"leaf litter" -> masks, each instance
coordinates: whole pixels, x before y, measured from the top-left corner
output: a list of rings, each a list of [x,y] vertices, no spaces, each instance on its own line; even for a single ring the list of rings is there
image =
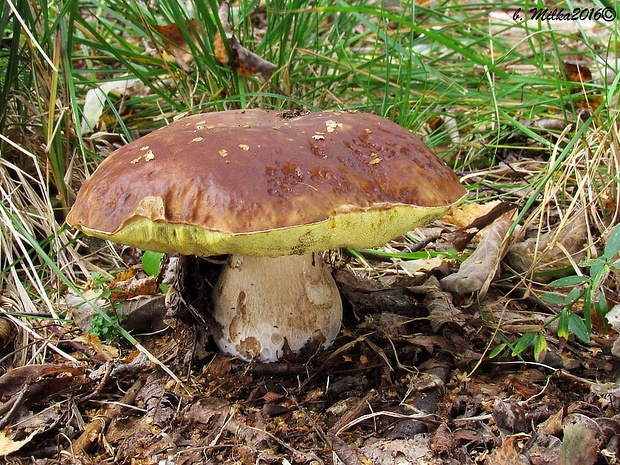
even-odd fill
[[[575,272],[583,258],[596,253],[585,248],[596,228],[605,237],[605,218],[617,214],[613,184],[603,180],[600,192],[571,191],[551,176],[548,189],[533,192],[540,206],[529,218],[522,218],[513,235],[511,212],[495,216],[491,205],[458,222],[434,224],[424,244],[440,257],[418,266],[366,256],[361,261],[343,254],[330,256],[340,288],[349,301],[343,329],[333,349],[313,356],[309,362],[291,359],[271,365],[247,364],[216,352],[203,325],[191,318],[208,306],[208,284],[217,273],[217,264],[189,258],[188,279],[199,287],[180,299],[185,309],[169,304],[179,296],[168,296],[167,314],[157,318],[163,325],[154,328],[133,327],[132,332],[153,359],[132,347],[112,344],[81,334],[85,330],[59,318],[27,325],[13,316],[20,311],[19,300],[0,295],[7,322],[17,328],[18,336],[11,336],[11,325],[4,331],[3,364],[6,371],[0,379],[1,410],[0,453],[7,463],[224,463],[239,464],[288,463],[400,464],[404,463],[565,464],[616,463],[620,447],[618,415],[620,389],[617,384],[617,309],[608,329],[596,333],[590,342],[561,338],[548,322],[560,310],[536,298],[544,288],[546,266],[561,261]],[[495,167],[478,174],[486,182],[518,175],[529,188],[533,178],[558,161],[508,157]],[[497,344],[512,344],[522,333],[543,331],[548,344],[547,357],[534,363],[528,351],[513,359],[507,351],[488,357]],[[587,140],[568,161],[578,182],[584,163],[599,164],[602,158],[581,156],[596,142]],[[193,58],[182,53],[190,48],[186,39],[169,45],[180,67],[187,70]],[[618,271],[611,269],[604,283],[612,307],[618,305]],[[26,335],[49,363],[35,363],[23,358]],[[151,319],[126,303],[141,296],[142,286],[138,294],[121,300],[138,319]],[[268,80],[273,68],[259,60],[256,71]],[[407,252],[413,245],[405,240],[390,245],[395,252]],[[558,191],[567,196],[572,211],[555,204]],[[98,97],[89,129],[95,129],[102,99]],[[581,84],[590,80],[581,65],[580,77],[568,79]],[[235,60],[241,55],[235,41],[228,43]],[[441,255],[451,248],[458,250],[458,260]],[[596,210],[592,223],[583,221],[587,209]],[[509,260],[512,253],[521,256],[521,268]],[[590,199],[603,199],[605,208],[597,208]],[[596,109],[586,102],[579,105],[582,112]],[[455,289],[443,284],[453,279],[461,283]],[[519,282],[505,276],[516,269]],[[163,363],[177,378],[163,372]],[[525,193],[514,191],[515,202]]]

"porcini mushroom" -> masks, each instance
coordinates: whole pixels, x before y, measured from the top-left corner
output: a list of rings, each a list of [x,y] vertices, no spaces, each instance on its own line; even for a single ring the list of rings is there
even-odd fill
[[[213,293],[215,319],[222,326],[213,332],[217,345],[224,351],[248,360],[273,361],[281,358],[286,347],[298,354],[308,347],[329,347],[337,336],[341,323],[342,306],[338,290],[327,266],[313,253],[341,247],[363,248],[380,245],[442,215],[466,194],[454,173],[419,138],[393,122],[369,113],[321,112],[290,116],[269,110],[240,110],[209,113],[186,117],[126,145],[108,157],[83,185],[66,221],[86,234],[144,249],[202,256],[231,255]]]

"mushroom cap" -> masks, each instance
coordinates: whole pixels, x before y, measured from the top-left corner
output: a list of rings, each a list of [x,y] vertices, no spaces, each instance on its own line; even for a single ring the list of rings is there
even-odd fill
[[[321,112],[292,116],[269,110],[236,110],[202,114],[186,117],[130,143],[112,153],[84,183],[67,218],[68,223],[89,235],[149,250],[206,256],[224,254],[275,256],[306,253],[341,247],[368,247],[381,245],[417,226],[425,224],[442,215],[467,193],[453,171],[444,163],[416,136],[393,122],[372,114],[337,112]]]

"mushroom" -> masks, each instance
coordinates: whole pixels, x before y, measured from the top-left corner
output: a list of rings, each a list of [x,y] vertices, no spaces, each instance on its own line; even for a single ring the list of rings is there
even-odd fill
[[[323,112],[290,115],[268,110],[237,110],[194,115],[179,120],[130,143],[111,154],[83,184],[66,221],[88,235],[149,250],[202,256],[231,255],[213,291],[214,317],[221,327],[211,331],[220,350],[250,360],[269,362],[280,359],[288,348],[295,354],[331,345],[339,332],[343,305],[331,274],[318,252],[341,247],[363,248],[381,245],[444,214],[467,193],[454,174],[418,137],[393,122],[369,113]]]

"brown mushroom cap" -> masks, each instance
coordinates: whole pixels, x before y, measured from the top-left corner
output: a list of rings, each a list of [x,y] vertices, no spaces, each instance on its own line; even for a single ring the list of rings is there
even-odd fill
[[[271,256],[306,253],[340,247],[367,247],[381,245],[411,229],[440,216],[464,197],[466,192],[454,173],[417,137],[395,123],[375,115],[338,112],[319,112],[288,118],[273,110],[240,110],[201,114],[184,118],[122,147],[107,158],[83,185],[67,218],[68,223],[90,235],[155,251],[202,255],[233,254]]]

